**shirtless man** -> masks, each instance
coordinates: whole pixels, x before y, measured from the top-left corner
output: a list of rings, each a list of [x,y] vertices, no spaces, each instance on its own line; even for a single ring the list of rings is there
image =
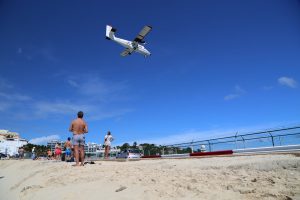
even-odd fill
[[[78,117],[77,119],[73,120],[68,131],[73,132],[73,143],[75,156],[76,162],[76,166],[79,166],[79,150],[80,152],[81,166],[85,165],[84,164],[84,150],[85,138],[84,134],[88,132],[88,128],[86,122],[82,119],[83,117],[83,112],[81,111],[79,111],[77,115]]]
[[[71,159],[72,145],[71,140],[70,142],[71,138],[69,136],[68,138],[64,145],[66,149],[65,151],[66,161],[69,161]]]

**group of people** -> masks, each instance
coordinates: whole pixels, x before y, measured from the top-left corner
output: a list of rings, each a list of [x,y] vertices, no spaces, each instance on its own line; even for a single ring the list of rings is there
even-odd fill
[[[62,151],[63,147],[62,148],[61,144],[57,143],[55,145],[55,149],[53,153],[50,149],[48,149],[47,154],[47,158],[51,160],[53,159],[57,160],[61,160]],[[69,159],[67,158],[71,157],[71,146],[72,148],[71,142],[71,138],[69,137],[65,144],[64,144],[66,160],[68,161]]]
[[[83,119],[83,115],[84,115],[82,111],[77,112],[77,119],[74,119],[71,123],[70,128],[69,126],[69,131],[73,133],[73,137],[72,142],[70,137],[68,137],[68,138],[64,145],[65,151],[65,159],[66,161],[70,161],[73,156],[75,157],[76,165],[74,166],[83,166],[84,164],[84,159],[85,151],[84,153],[85,138],[85,134],[88,133],[88,128],[87,124]],[[47,154],[47,158],[50,159],[61,160],[62,150],[63,147],[58,143],[56,143],[54,152],[53,152],[49,149],[48,148]],[[104,145],[105,147],[104,158],[108,159],[109,155],[110,149],[113,138],[110,131],[108,131],[104,138]],[[20,147],[18,151],[20,158],[24,158],[24,148]],[[36,158],[36,151],[34,146],[32,149],[32,151],[31,157],[34,161]],[[80,160],[81,164],[78,164]]]
[[[76,162],[76,166],[83,166],[84,164],[84,156],[85,134],[88,133],[88,128],[87,124],[83,119],[83,115],[84,115],[82,111],[77,112],[77,119],[76,119],[72,121],[70,126],[69,131],[73,133],[73,139],[72,143],[68,143],[68,149],[69,147],[70,151],[73,144],[74,150],[74,154]],[[108,132],[104,139],[105,153],[105,158],[109,158],[108,157],[110,149],[111,143],[113,140],[113,138],[109,130]],[[81,161],[81,164],[79,164],[79,161]],[[66,146],[67,142],[65,145]]]

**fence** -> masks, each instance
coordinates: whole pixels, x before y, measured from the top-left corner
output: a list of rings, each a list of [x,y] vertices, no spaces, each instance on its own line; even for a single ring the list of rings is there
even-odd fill
[[[245,134],[240,134],[237,132],[232,136],[205,140],[195,141],[183,143],[174,144],[163,146],[161,146],[161,154],[167,154],[190,153],[204,151],[216,151],[230,149],[244,149],[248,148],[269,147],[281,146],[290,145],[300,144],[300,126],[296,126],[294,127],[282,128],[256,132]]]

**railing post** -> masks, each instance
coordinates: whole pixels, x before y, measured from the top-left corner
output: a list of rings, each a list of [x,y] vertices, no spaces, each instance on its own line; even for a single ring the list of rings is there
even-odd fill
[[[209,145],[209,150],[211,153],[212,150],[210,140],[207,140]]]
[[[282,145],[281,136],[279,136],[280,147]]]
[[[273,148],[275,146],[274,143],[274,139],[273,135],[269,132],[268,133],[270,134],[272,141]]]
[[[245,148],[245,140],[242,136],[242,135],[239,136],[242,138],[244,146],[244,150]]]
[[[236,149],[238,149],[237,144],[237,140],[238,130],[235,135],[235,143]]]
[[[195,153],[193,151],[193,141],[192,139],[191,146],[191,153]]]

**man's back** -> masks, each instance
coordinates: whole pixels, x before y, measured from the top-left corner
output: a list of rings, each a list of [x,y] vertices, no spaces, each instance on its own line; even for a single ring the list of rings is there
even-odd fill
[[[74,132],[72,133],[75,134],[81,134],[86,133],[88,132],[87,127],[87,126],[84,120],[80,118],[76,118],[78,119],[73,120],[70,127],[70,131]]]
[[[67,148],[71,148],[72,146],[71,142],[70,141],[66,141],[65,144],[66,149]]]

